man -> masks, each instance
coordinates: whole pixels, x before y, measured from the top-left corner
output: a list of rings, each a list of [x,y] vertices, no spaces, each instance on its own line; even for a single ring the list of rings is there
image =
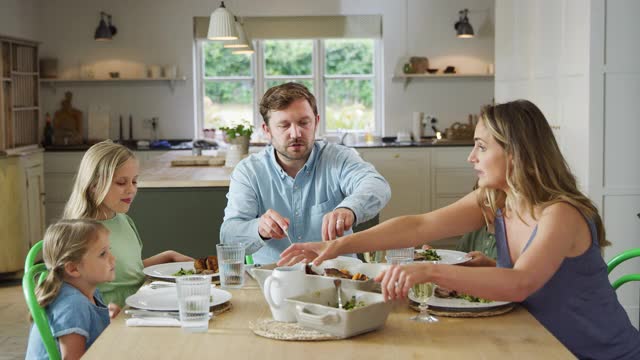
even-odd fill
[[[304,242],[320,240],[332,240],[342,235],[351,233],[354,225],[371,219],[385,206],[390,197],[390,186],[371,164],[365,162],[350,148],[314,140],[320,119],[319,118],[315,99],[305,86],[295,83],[288,83],[268,89],[260,104],[260,112],[264,121],[262,127],[271,144],[258,154],[252,155],[240,162],[232,173],[225,216],[220,235],[221,241],[225,243],[245,243],[247,254],[252,254],[256,263],[274,263],[278,261],[280,253],[293,242]]]

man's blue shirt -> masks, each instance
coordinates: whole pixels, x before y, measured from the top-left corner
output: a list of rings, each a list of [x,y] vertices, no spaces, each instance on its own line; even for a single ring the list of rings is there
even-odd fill
[[[320,241],[323,215],[337,208],[348,208],[354,212],[358,224],[370,219],[377,215],[390,199],[391,193],[388,183],[375,169],[372,165],[362,160],[355,150],[347,147],[316,141],[308,160],[294,178],[290,177],[277,162],[274,148],[270,145],[259,153],[250,156],[239,163],[232,173],[224,222],[221,228],[220,238],[223,243],[243,243],[247,246],[246,253],[253,254],[254,262],[263,264],[276,262],[281,252],[289,246],[287,239],[275,239],[263,240],[258,233],[259,217],[265,213],[269,208],[290,219],[288,232],[293,242]]]

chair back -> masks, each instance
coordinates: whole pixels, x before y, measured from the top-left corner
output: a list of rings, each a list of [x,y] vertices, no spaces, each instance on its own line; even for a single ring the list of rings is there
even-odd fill
[[[42,248],[43,241],[41,240],[30,249],[25,261],[25,272],[22,281],[23,291],[28,308],[41,337],[46,350],[51,360],[60,360],[61,356],[55,339],[50,328],[45,310],[39,304],[35,293],[37,276],[39,285],[46,277],[48,272],[44,263],[34,264],[35,259]]]
[[[640,257],[640,248],[634,248],[626,251],[616,256],[607,263],[608,274],[609,272],[610,274],[612,270],[621,263],[632,258]],[[613,289],[617,289],[622,285],[628,282],[635,281],[640,281],[640,274],[627,274],[622,276],[613,282],[612,285]]]

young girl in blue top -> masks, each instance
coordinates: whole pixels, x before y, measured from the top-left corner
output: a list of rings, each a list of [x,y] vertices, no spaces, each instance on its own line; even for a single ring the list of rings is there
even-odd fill
[[[115,317],[120,310],[114,303],[106,307],[96,286],[102,282],[112,281],[115,277],[115,259],[110,250],[109,231],[98,222],[90,220],[64,220],[49,227],[44,235],[43,258],[49,272],[47,278],[36,289],[36,296],[39,304],[45,309],[52,332],[57,341],[59,350],[63,359],[79,359],[107,326],[110,322],[110,318]],[[49,359],[38,329],[34,324],[30,333],[26,359]]]
[[[86,152],[81,161],[71,196],[66,204],[63,217],[68,219],[81,218],[99,220],[111,233],[112,251],[116,257],[116,272],[115,280],[108,283],[101,284],[99,288],[105,300],[124,306],[126,298],[136,292],[144,281],[143,268],[161,263],[185,261],[193,261],[193,259],[173,251],[166,251],[143,260],[142,255],[142,242],[132,219],[126,215],[137,192],[139,165],[134,155],[128,148],[108,140],[94,145]]]
[[[488,224],[494,225],[497,251],[497,266],[469,267],[425,263],[392,267],[377,278],[387,299],[404,298],[414,284],[429,282],[464,293],[488,299],[520,302],[543,325],[578,358],[599,359],[640,359],[640,334],[632,325],[608,280],[606,265],[600,251],[607,244],[602,220],[595,205],[578,189],[575,178],[560,151],[551,128],[541,111],[529,101],[519,100],[484,108],[474,134],[475,145],[468,158],[478,176],[478,189],[451,205],[425,214],[394,218],[368,230],[328,242],[295,244],[282,253],[281,263],[313,258],[315,263],[346,253],[414,246],[476,230]]]

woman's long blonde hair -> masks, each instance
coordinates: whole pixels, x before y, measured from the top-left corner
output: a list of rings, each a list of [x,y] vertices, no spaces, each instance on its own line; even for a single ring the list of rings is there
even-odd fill
[[[63,284],[65,271],[65,264],[70,262],[79,263],[87,251],[91,242],[97,239],[98,231],[104,231],[108,232],[108,229],[98,222],[94,220],[86,219],[77,219],[73,220],[62,220],[48,227],[44,235],[43,250],[43,259],[48,270],[48,274],[44,281],[38,285],[35,292],[37,300],[41,307],[45,307],[56,298]]]
[[[507,166],[506,181],[509,188],[509,194],[497,189],[481,188],[479,201],[483,209],[489,208],[492,213],[484,215],[489,218],[494,218],[497,210],[502,208],[511,209],[523,209],[515,205],[523,206],[532,218],[536,220],[535,209],[542,209],[559,202],[569,203],[577,209],[587,218],[595,222],[600,248],[611,244],[606,239],[602,220],[593,202],[578,190],[576,179],[572,173],[557,144],[552,130],[543,114],[536,105],[526,100],[517,100],[507,103],[483,107],[480,119],[497,142],[512,159]],[[523,214],[517,213],[521,220]]]
[[[113,143],[110,139],[93,145],[85,154],[80,164],[71,195],[64,209],[63,218],[67,219],[84,218],[95,219],[99,217],[100,206],[104,200],[109,190],[116,169],[123,165],[126,161],[135,157],[132,151],[122,145]]]

